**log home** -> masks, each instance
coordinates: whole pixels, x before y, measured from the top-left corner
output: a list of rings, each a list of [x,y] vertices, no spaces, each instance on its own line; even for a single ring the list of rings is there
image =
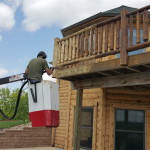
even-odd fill
[[[121,6],[117,8],[100,13],[86,19],[61,30],[63,37],[62,39],[56,38],[55,40],[54,49],[53,66],[56,67],[52,77],[59,79],[60,105],[60,126],[56,129],[55,138],[55,146],[69,150],[89,149],[96,150],[150,150],[150,66],[150,12],[149,14],[150,5],[140,9],[137,9],[125,6]]]

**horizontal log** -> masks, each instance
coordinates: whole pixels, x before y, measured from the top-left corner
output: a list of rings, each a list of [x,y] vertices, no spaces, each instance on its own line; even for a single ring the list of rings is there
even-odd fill
[[[76,89],[81,88],[96,88],[94,87],[104,88],[119,87],[128,86],[141,85],[150,84],[150,71],[146,71],[148,72],[135,73],[122,75],[109,77],[97,78],[85,80],[79,81],[75,81],[73,82],[74,86]]]
[[[97,24],[96,27],[103,26],[101,25],[109,24],[110,23],[121,19],[121,16],[119,14],[118,16],[105,20]]]
[[[148,100],[139,99],[141,100],[137,99],[139,98],[135,99],[124,99],[120,97],[120,99],[118,98],[119,99],[111,98],[106,99],[108,100],[108,103],[106,103],[111,105],[120,103],[123,104],[129,104],[134,105],[132,104],[139,105],[145,105],[150,104],[150,101]]]
[[[148,91],[145,92],[132,90],[120,89],[116,89],[112,88],[114,89],[107,89],[107,93],[114,93],[118,94],[116,93],[128,94],[141,95],[150,95],[150,92]]]
[[[99,98],[100,96],[100,94],[92,93],[94,94],[83,94],[83,100],[92,99]],[[76,97],[76,95],[72,95],[71,98],[71,99],[75,99]]]
[[[145,48],[150,46],[150,41],[148,41],[143,43],[137,44],[133,46],[128,47],[127,50],[129,52],[141,49]]]
[[[92,26],[86,28],[75,33],[67,36],[66,37],[61,39],[61,40],[58,41],[61,42],[73,37],[74,36],[76,36],[82,33],[90,30],[96,27],[96,25],[92,25]]]
[[[85,89],[83,90],[83,94],[93,94],[99,92],[100,94],[100,89],[98,88],[94,88],[96,89]],[[71,95],[76,95],[76,90],[72,90],[71,93]]]
[[[113,99],[117,100],[117,99],[121,100],[132,101],[130,100],[139,101],[150,101],[150,96],[137,95],[133,95],[132,93],[132,95],[126,94],[114,94],[110,93],[112,94],[107,94],[107,98],[109,99]]]

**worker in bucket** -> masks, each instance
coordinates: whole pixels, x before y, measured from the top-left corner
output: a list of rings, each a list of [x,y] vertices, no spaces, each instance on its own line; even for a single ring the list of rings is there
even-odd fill
[[[45,60],[47,57],[46,53],[44,51],[40,51],[37,56],[37,58],[33,58],[29,63],[25,71],[25,75],[24,73],[25,78],[29,79],[30,80],[40,81],[38,82],[42,81],[42,76],[45,71],[48,75],[51,75],[53,71],[53,68],[49,68],[47,61]]]

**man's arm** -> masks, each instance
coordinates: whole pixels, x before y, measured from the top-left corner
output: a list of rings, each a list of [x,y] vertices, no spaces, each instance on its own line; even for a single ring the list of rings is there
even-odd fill
[[[26,74],[28,74],[29,73],[28,68],[26,68],[25,73]]]

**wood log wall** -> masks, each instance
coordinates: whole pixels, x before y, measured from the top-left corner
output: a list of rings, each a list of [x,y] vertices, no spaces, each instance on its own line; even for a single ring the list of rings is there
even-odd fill
[[[59,93],[60,107],[59,105],[60,109],[59,107],[60,113],[60,123],[58,128],[56,128],[56,132],[54,142],[55,140],[55,147],[64,148],[66,140],[67,132],[67,119],[70,99],[69,97],[70,95],[70,89],[69,82],[63,81],[61,80],[59,84]]]
[[[92,106],[94,110],[93,119],[94,119],[93,124],[93,133],[92,150],[103,150],[105,149],[110,150],[114,150],[114,112],[116,108],[139,110],[144,110],[146,115],[146,150],[150,150],[150,133],[149,129],[150,123],[150,93],[149,91],[145,92],[133,90],[125,89],[114,89],[116,88],[109,89],[105,89],[105,90],[98,88],[94,89],[87,89],[83,90],[83,106]],[[73,142],[73,138],[74,118],[74,114],[76,102],[76,92],[75,90],[71,90],[70,85],[70,83],[66,81],[60,81],[60,125],[57,129],[56,131],[55,144],[56,147],[63,148],[66,150],[72,150]]]

